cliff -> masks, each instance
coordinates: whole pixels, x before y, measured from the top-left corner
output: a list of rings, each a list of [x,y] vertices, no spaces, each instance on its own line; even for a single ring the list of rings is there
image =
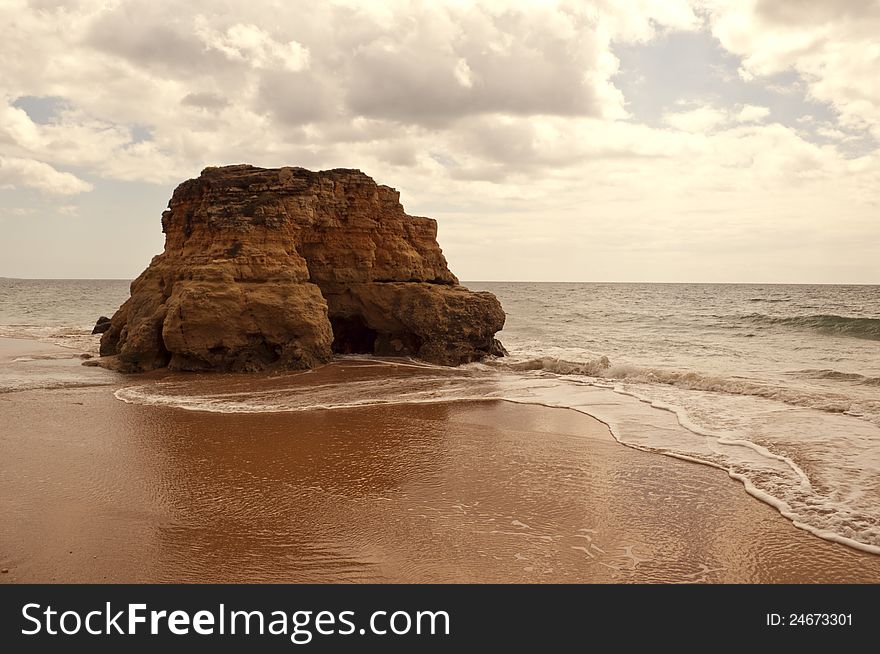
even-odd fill
[[[205,169],[200,176],[178,186],[161,218],[166,248],[131,285],[131,297],[117,310],[101,340],[101,365],[129,372],[154,369],[254,371],[269,368],[307,368],[329,361],[334,352],[416,357],[433,363],[455,365],[504,351],[493,335],[503,327],[505,316],[498,300],[490,293],[468,291],[450,271],[436,240],[437,226],[435,220],[407,215],[399,201],[399,193],[356,170],[340,169],[316,172],[294,167],[267,169],[238,165]]]

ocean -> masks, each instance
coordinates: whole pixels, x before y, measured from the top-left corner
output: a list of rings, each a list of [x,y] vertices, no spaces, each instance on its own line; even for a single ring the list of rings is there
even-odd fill
[[[606,422],[618,442],[633,448],[719,467],[743,484],[747,492],[775,507],[796,525],[821,537],[880,554],[880,286],[805,285],[662,284],[464,282],[471,289],[495,292],[508,314],[505,329],[498,335],[511,356],[452,369],[406,360],[371,360],[376,366],[411,367],[417,374],[389,375],[383,383],[353,381],[294,388],[289,380],[304,373],[225,377],[206,375],[179,375],[147,380],[79,366],[78,355],[97,352],[98,337],[89,334],[99,314],[110,316],[129,293],[127,280],[0,280],[0,336],[37,340],[69,348],[70,356],[19,357],[0,368],[0,392],[114,383],[119,401],[222,413],[286,412],[370,405],[445,402],[468,399],[496,399],[574,409]]]

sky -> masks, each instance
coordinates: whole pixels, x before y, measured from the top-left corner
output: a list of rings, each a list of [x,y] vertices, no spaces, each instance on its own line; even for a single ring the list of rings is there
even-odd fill
[[[359,168],[379,182],[399,189],[406,212],[438,219],[439,240],[453,272],[462,280],[814,283],[880,283],[880,0],[657,0],[544,2],[342,1],[0,0],[0,276],[46,278],[134,278],[163,247],[160,216],[176,185],[210,165],[302,166],[310,169]]]

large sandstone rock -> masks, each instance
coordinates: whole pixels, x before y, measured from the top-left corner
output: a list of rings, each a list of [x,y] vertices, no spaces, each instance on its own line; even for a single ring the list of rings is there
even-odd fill
[[[314,172],[299,168],[264,169],[241,165],[205,169],[199,178],[186,181],[176,189],[161,220],[166,239],[165,249],[131,285],[131,297],[118,309],[101,341],[101,364],[130,372],[166,367],[178,370],[258,370],[270,367],[307,368],[329,361],[333,352],[412,356],[436,363],[453,365],[504,352],[493,335],[503,327],[505,316],[497,299],[490,293],[474,293],[461,286],[449,269],[436,240],[436,221],[405,214],[396,190],[378,185],[361,171],[342,169]]]

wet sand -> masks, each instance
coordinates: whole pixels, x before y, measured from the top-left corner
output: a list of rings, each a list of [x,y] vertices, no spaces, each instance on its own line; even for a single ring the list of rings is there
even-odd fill
[[[0,569],[0,582],[706,582],[880,582],[880,557],[830,543],[798,529],[720,470],[620,446],[600,422],[574,411],[496,401],[382,406],[288,413],[220,414],[122,403],[112,393],[125,381],[104,371],[89,369],[106,385],[0,393]],[[304,379],[303,384],[321,383],[322,376],[338,374],[332,367]]]

